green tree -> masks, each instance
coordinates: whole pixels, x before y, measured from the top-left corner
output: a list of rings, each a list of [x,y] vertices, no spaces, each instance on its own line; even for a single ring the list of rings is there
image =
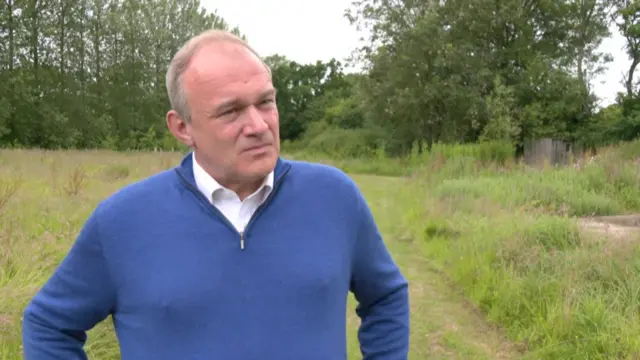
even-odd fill
[[[396,152],[408,152],[414,142],[473,142],[495,131],[497,122],[504,122],[505,116],[498,120],[493,118],[498,99],[504,98],[504,90],[509,89],[511,122],[520,128],[509,132],[522,138],[542,135],[570,139],[575,137],[575,133],[594,114],[595,100],[587,85],[589,80],[600,71],[609,59],[595,50],[607,33],[609,7],[604,0],[561,1],[483,0],[450,0],[437,2],[376,0],[355,1],[346,15],[354,25],[369,28],[371,36],[367,44],[359,49],[358,59],[367,70],[367,85],[361,88],[367,119],[386,128],[391,135]]]

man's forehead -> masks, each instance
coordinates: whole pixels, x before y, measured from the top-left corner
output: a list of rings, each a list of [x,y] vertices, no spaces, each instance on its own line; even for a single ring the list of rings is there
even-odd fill
[[[198,91],[217,92],[215,93],[237,90],[249,91],[254,92],[271,90],[273,86],[270,74],[262,68],[237,66],[234,68],[224,69],[212,67],[201,69],[196,69],[185,75],[185,86],[192,88],[199,88]]]
[[[202,82],[209,83],[213,82],[216,83],[234,81],[246,82],[257,77],[266,77],[271,78],[269,71],[259,58],[249,50],[237,44],[212,44],[204,47],[196,53],[185,73],[185,82],[201,83]]]
[[[190,67],[196,69],[209,69],[218,68],[226,70],[229,68],[238,68],[239,66],[248,67],[265,68],[265,66],[259,57],[247,48],[239,44],[225,42],[205,44],[193,54]]]

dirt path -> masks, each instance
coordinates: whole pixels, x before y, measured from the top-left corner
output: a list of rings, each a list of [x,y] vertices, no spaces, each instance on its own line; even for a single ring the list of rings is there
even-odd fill
[[[518,359],[522,358],[517,345],[509,342],[499,329],[492,327],[479,312],[447,283],[446,275],[438,272],[415,248],[415,244],[398,236],[402,231],[398,228],[399,219],[398,215],[402,213],[402,204],[397,201],[393,191],[401,187],[401,179],[384,179],[368,176],[358,176],[356,179],[366,196],[383,233],[395,258],[410,281],[410,297],[412,309],[412,330],[410,359],[471,359],[475,360],[490,359]],[[354,331],[359,320],[350,313],[351,337],[355,336]],[[357,348],[351,345],[349,359],[357,359]]]
[[[579,219],[578,223],[581,229],[591,238],[597,241],[603,241],[612,246],[622,246],[634,243],[640,240],[640,214],[629,214],[631,215],[608,216],[592,217]]]
[[[406,251],[396,251],[397,256],[412,286],[411,291],[411,298],[413,310],[413,335],[412,340],[413,348],[412,359],[517,359],[522,356],[518,351],[518,346],[508,341],[500,330],[488,324],[483,315],[446,281],[446,274],[440,273],[427,262],[417,254],[412,254],[407,247]]]

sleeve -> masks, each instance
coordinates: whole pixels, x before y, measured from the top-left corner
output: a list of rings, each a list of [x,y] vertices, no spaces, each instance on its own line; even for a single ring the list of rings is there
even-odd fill
[[[53,274],[25,308],[22,325],[24,354],[25,360],[45,360],[52,359],[86,360],[87,356],[83,348],[87,338],[86,332],[109,315],[115,305],[115,289],[110,279],[109,272],[102,250],[97,218],[94,212],[88,219],[70,250]]]
[[[358,334],[363,360],[407,360],[409,350],[410,318],[408,282],[393,259],[384,242],[372,214],[361,193],[358,191],[359,214],[359,226],[354,253],[353,269],[350,287],[358,303],[356,313],[362,319]]]

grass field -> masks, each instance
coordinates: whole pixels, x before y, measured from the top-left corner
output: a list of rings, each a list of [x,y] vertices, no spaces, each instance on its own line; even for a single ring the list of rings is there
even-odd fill
[[[612,150],[587,165],[560,169],[528,170],[512,161],[482,162],[471,153],[450,151],[449,156],[417,155],[404,163],[382,157],[374,159],[334,159],[330,162],[348,171],[362,188],[390,248],[411,282],[412,330],[410,359],[640,359],[640,263],[635,238],[613,239],[583,230],[576,218],[640,211],[640,179],[636,158],[640,153],[640,145],[634,143]],[[20,359],[20,316],[26,303],[62,258],[88,215],[98,202],[123,185],[175,165],[182,155],[167,153],[114,153],[105,151],[47,152],[32,150],[0,150],[0,359]],[[118,359],[117,344],[109,321],[90,331],[87,351],[92,359]],[[348,322],[350,359],[358,359],[357,318],[351,312]]]

